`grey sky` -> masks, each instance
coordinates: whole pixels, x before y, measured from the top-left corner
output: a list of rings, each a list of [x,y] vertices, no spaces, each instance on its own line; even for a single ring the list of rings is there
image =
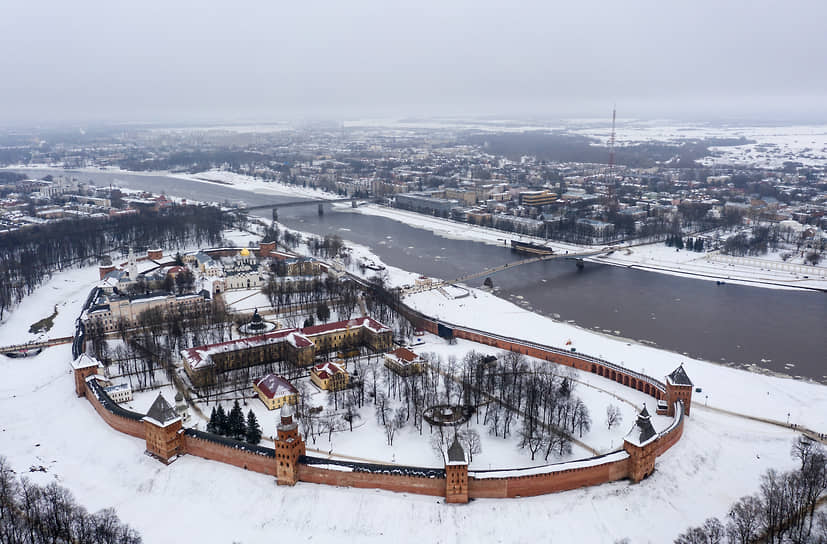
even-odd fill
[[[709,115],[775,116],[811,114],[823,121],[827,112],[827,2],[816,0],[777,2],[753,0],[507,2],[469,1],[228,1],[69,1],[2,0],[0,10],[0,123],[50,120],[221,121],[400,115],[513,115],[602,116],[614,101],[626,117]]]

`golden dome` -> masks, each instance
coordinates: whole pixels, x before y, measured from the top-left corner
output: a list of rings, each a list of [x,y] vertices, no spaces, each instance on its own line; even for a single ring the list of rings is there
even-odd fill
[[[240,256],[245,257],[251,256],[250,255],[250,251],[246,248],[242,248],[242,249],[240,252]]]

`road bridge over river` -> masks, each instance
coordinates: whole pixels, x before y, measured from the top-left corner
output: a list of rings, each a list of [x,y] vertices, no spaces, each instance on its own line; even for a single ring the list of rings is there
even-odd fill
[[[528,264],[544,261],[559,259],[576,261],[578,266],[582,267],[584,259],[612,253],[615,248],[608,247],[597,250],[573,253],[551,254],[543,255],[505,264],[494,268],[487,268],[481,271],[465,275],[450,281],[446,280],[433,281],[429,283],[418,285],[405,290],[403,294],[412,294],[441,288],[458,283],[462,283],[489,276],[519,267]]]
[[[343,202],[350,202],[354,200],[353,198],[347,197],[346,198],[326,199],[309,199],[292,201],[281,203],[264,204],[244,207],[244,210],[252,210],[278,208],[292,207],[316,204],[336,203]]]

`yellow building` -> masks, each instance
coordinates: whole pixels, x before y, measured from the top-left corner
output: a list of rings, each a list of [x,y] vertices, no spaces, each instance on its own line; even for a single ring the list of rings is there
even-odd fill
[[[280,408],[285,404],[296,404],[298,399],[298,391],[289,381],[282,377],[272,373],[264,376],[254,382],[253,387],[262,402],[267,406],[268,410],[272,410]]]
[[[403,376],[408,376],[421,373],[424,369],[425,361],[415,353],[406,348],[396,348],[398,349],[384,355],[385,362],[385,366],[397,374]]]
[[[310,378],[320,389],[334,391],[345,389],[349,382],[349,376],[343,364],[339,362],[326,362],[315,365],[311,370]]]
[[[545,190],[538,191],[524,191],[520,193],[520,203],[527,206],[540,206],[550,204],[557,200],[557,196],[555,193]]]

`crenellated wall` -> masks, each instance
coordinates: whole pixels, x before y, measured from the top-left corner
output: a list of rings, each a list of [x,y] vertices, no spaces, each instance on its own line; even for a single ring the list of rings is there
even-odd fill
[[[250,451],[195,436],[184,432],[184,447],[185,453],[197,456],[206,459],[224,463],[255,472],[276,476],[276,465],[274,456]]]
[[[97,397],[101,394],[105,396],[107,394],[101,390],[97,394],[95,388],[87,381],[85,396],[92,405],[95,410],[108,425],[118,431],[143,440],[145,439],[145,432],[143,424],[140,418],[130,418],[120,415],[104,406],[101,400]],[[110,398],[109,402],[114,403]],[[108,399],[108,395],[104,398]]]
[[[397,492],[410,493],[443,497],[445,493],[445,477],[422,477],[377,473],[338,470],[303,464],[299,464],[298,471],[298,479],[303,482],[350,487],[374,489],[380,489]]]

